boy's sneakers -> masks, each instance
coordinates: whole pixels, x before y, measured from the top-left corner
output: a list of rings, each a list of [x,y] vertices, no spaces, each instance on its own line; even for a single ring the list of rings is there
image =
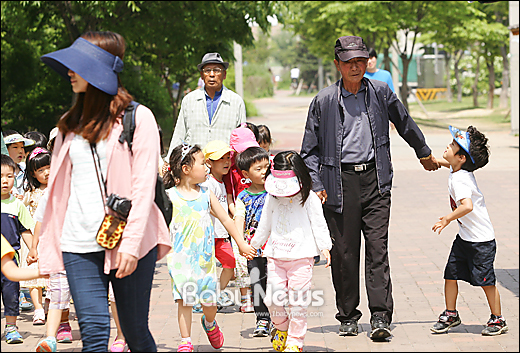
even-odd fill
[[[203,315],[201,319],[202,326],[208,337],[208,339],[213,348],[218,349],[222,347],[224,342],[224,338],[223,334],[220,330],[220,329],[218,325],[215,320],[214,322],[214,326],[212,328],[208,329],[206,328],[205,321],[205,315]]]
[[[253,333],[253,337],[268,337],[269,335],[269,321],[267,320],[259,320]]]
[[[508,331],[508,327],[505,320],[504,320],[502,316],[497,316],[493,314],[491,314],[491,316],[487,323],[487,324],[486,328],[482,331],[482,335],[487,336],[499,335]]]
[[[450,311],[446,310],[440,314],[438,322],[433,325],[430,330],[435,333],[442,333],[447,332],[451,328],[457,326],[461,324],[461,320],[459,315],[457,311]]]
[[[58,343],[72,343],[72,339],[71,328],[70,324],[68,322],[64,323],[61,323],[57,331],[57,333],[56,338]]]
[[[36,352],[56,352],[57,350],[57,346],[56,339],[53,337],[48,337],[43,340],[39,342],[37,348],[36,347]]]
[[[286,348],[286,344],[288,333],[287,331],[280,331],[277,328],[271,338],[272,347],[276,350],[276,351],[281,352]]]
[[[18,328],[14,325],[6,325],[5,328],[4,332],[6,343],[9,344],[23,343],[23,339],[19,332],[18,333]]]

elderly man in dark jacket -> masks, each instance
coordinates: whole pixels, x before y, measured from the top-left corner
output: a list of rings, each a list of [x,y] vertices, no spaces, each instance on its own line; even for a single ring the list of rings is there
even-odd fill
[[[343,36],[336,41],[334,62],[342,78],[334,84],[320,91],[310,104],[301,150],[301,154],[312,176],[313,188],[324,204],[324,212],[333,240],[333,247],[331,251],[333,284],[336,292],[337,320],[341,322],[339,334],[343,336],[355,336],[358,332],[358,321],[362,314],[357,308],[360,302],[359,285],[359,272],[361,232],[364,236],[366,250],[365,263],[365,282],[371,315],[371,339],[383,340],[391,335],[390,328],[393,310],[393,304],[388,252],[388,232],[393,171],[390,156],[389,122],[393,123],[398,133],[415,151],[416,155],[425,170],[437,170],[439,166],[425,140],[424,136],[403,105],[386,83],[364,78],[369,54],[362,38],[354,36]]]

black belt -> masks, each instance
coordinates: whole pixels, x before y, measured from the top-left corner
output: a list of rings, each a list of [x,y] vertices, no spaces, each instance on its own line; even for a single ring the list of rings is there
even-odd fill
[[[354,164],[348,164],[342,163],[341,166],[341,170],[344,171],[353,171],[357,172],[366,171],[372,170],[375,166],[375,162],[374,161],[370,161],[366,163]]]

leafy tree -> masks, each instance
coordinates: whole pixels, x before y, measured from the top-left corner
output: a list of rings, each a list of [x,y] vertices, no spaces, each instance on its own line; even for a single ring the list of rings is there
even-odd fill
[[[125,69],[120,78],[135,98],[157,112],[159,122],[174,127],[179,102],[185,87],[196,82],[198,74],[196,67],[205,52],[219,51],[227,61],[233,61],[232,46],[233,41],[247,47],[254,43],[250,25],[255,21],[264,32],[269,28],[268,15],[274,15],[284,6],[284,2],[266,1],[247,2],[235,1],[176,1],[172,2],[148,1],[12,1],[2,3],[2,121],[21,130],[36,129],[46,132],[52,128],[60,115],[70,106],[71,100],[70,86],[38,60],[41,55],[68,46],[85,31],[99,31],[108,30],[120,33],[127,41],[127,54],[125,58]],[[177,99],[173,99],[172,84],[179,82],[180,87]],[[21,77],[20,71],[33,74]],[[170,134],[172,128],[164,134]]]

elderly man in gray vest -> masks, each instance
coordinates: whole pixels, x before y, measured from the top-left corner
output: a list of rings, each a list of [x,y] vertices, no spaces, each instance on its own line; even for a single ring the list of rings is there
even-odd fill
[[[242,123],[246,121],[245,103],[241,97],[227,88],[223,84],[229,63],[224,61],[219,53],[206,53],[197,67],[205,84],[202,88],[192,91],[183,98],[178,118],[170,144],[166,160],[168,161],[172,150],[178,145],[185,142],[191,145],[198,144],[202,149],[209,141],[220,140],[229,143],[231,132]]]

